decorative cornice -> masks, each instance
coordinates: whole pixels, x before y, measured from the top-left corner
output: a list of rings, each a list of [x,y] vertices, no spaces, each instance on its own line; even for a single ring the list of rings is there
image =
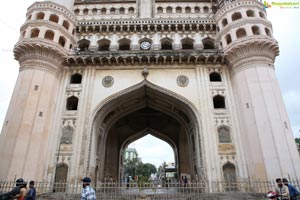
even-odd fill
[[[217,6],[218,10],[215,15],[215,18],[219,19],[221,17],[229,10],[232,10],[238,7],[253,6],[255,6],[261,9],[263,9],[263,5],[260,1],[254,0],[220,0]]]
[[[150,50],[146,51],[138,50],[132,50],[128,51],[124,51],[110,52],[112,51],[104,52],[79,52],[79,54],[74,54],[69,56],[66,63],[70,66],[74,66],[91,65],[96,66],[123,65],[121,66],[127,65],[142,64],[146,65],[151,64],[172,64],[176,63],[181,64],[196,64],[223,63],[223,52],[218,50],[173,50],[169,51],[165,50]]]
[[[37,55],[41,57],[43,57],[43,59],[47,58],[52,59],[52,62],[55,63],[59,64],[63,63],[68,54],[67,50],[58,44],[53,42],[46,39],[36,38],[23,38],[25,39],[21,40],[15,45],[14,50],[15,59],[21,62],[22,61],[24,56],[33,55]]]
[[[65,15],[65,17],[70,19],[70,20],[75,22],[77,21],[76,17],[73,12],[70,11],[65,7],[61,5],[51,1],[44,1],[42,2],[36,2],[29,7],[27,13],[30,13],[34,11],[35,10],[52,10],[57,12],[55,13],[60,13]]]
[[[20,62],[20,66],[19,70],[20,72],[28,69],[37,70],[46,71],[53,74],[55,77],[59,77],[61,71],[59,66],[54,65],[51,63],[46,61],[42,61],[37,59],[26,59],[22,62]]]
[[[235,41],[234,41],[224,48],[224,53],[225,59],[228,64],[234,68],[235,67],[245,60],[254,57],[252,58],[258,57],[263,58],[269,62],[274,63],[275,59],[275,57],[279,55],[279,49],[278,44],[276,40],[268,36],[258,36],[254,35],[256,36],[250,36],[239,39]]]
[[[125,20],[120,19],[120,20],[97,20],[86,21],[86,20],[78,22],[77,31],[78,33],[89,32],[126,32],[153,31],[157,32],[158,31],[201,31],[216,32],[216,23],[214,19],[154,19],[123,19]]]

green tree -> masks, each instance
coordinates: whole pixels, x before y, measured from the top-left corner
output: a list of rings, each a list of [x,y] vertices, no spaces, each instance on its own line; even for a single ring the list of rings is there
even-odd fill
[[[136,173],[138,165],[140,165],[141,162],[139,162],[138,158],[135,158],[131,159],[126,159],[124,165],[124,173],[125,177],[130,176],[133,178],[136,176]]]
[[[137,167],[136,174],[137,175],[140,177],[142,177],[146,179],[147,181],[150,178],[151,174],[155,174],[157,171],[156,167],[152,164],[148,163],[142,164],[144,163],[139,163]]]
[[[297,145],[300,145],[300,138],[295,138],[295,141]]]

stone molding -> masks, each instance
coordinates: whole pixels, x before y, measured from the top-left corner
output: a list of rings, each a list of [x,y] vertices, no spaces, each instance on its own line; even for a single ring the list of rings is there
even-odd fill
[[[89,32],[131,32],[156,31],[154,32],[161,31],[191,31],[216,32],[216,21],[211,19],[207,20],[208,19],[182,19],[178,20],[170,19],[133,19],[129,20],[128,19],[124,20],[117,20],[119,21],[111,20],[102,20],[94,21],[96,20],[86,21],[78,21],[77,31],[78,33]]]
[[[15,59],[21,62],[25,59],[25,57],[29,55],[33,56],[37,56],[38,55],[42,58],[47,60],[53,63],[53,64],[60,65],[64,62],[66,57],[68,54],[67,50],[58,44],[53,42],[46,39],[35,38],[33,39],[25,39],[27,38],[20,40],[15,46],[14,51]]]
[[[64,14],[66,18],[69,18],[71,22],[72,21],[77,21],[77,19],[73,12],[71,12],[65,7],[61,5],[51,1],[45,1],[43,2],[36,2],[29,7],[27,13],[31,13],[35,10],[50,10],[54,11],[58,14]]]
[[[50,62],[44,61],[39,59],[35,59],[34,57],[31,59],[24,59],[24,61],[20,61],[20,66],[19,70],[20,72],[28,69],[35,70],[40,70],[45,71],[51,73],[56,77],[59,77],[61,72],[61,69],[57,66],[53,64]]]
[[[211,63],[213,64],[220,63],[222,64],[224,60],[223,57],[223,52],[218,50],[169,50],[171,51],[163,50],[145,50],[147,51],[140,50],[136,51],[131,49],[130,51],[102,52],[80,52],[80,54],[74,54],[69,56],[66,61],[69,66],[79,66],[83,65],[102,66],[120,65],[121,66],[127,65],[142,64],[172,64],[176,63],[181,64],[194,64],[192,65],[201,64],[207,64]]]
[[[279,49],[278,44],[276,40],[268,36],[246,36],[246,37],[239,39],[238,39],[234,41],[225,47],[224,52],[224,56],[226,60],[226,62],[228,62],[230,66],[234,67],[238,66],[236,64],[243,60],[244,60],[250,57],[259,57],[260,60],[263,56],[269,63],[270,61],[274,63],[275,59],[276,56],[279,55]]]
[[[215,15],[215,18],[219,19],[220,18],[224,16],[229,10],[233,10],[238,7],[242,7],[251,6],[251,7],[255,6],[263,10],[264,6],[262,3],[256,0],[237,0],[239,1],[233,0],[224,0],[219,2],[221,3],[218,6],[218,10]]]

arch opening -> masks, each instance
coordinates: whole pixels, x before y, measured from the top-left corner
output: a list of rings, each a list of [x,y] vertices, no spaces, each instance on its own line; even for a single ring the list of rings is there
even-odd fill
[[[130,144],[125,143],[124,147],[122,149],[120,162],[122,167],[122,180],[126,182],[131,181],[137,182],[140,181],[144,181],[148,182],[150,180],[158,184],[163,184],[167,177],[169,181],[177,180],[178,176],[177,169],[177,163],[175,158],[176,156],[175,152],[178,152],[172,147],[175,145],[171,145],[167,142],[157,136],[157,137],[151,132],[145,132],[146,135],[143,135],[139,138],[133,141],[129,140]]]
[[[98,177],[98,181],[113,180],[122,181],[123,175],[123,161],[122,152],[131,142],[150,134],[168,143],[174,149],[175,159],[178,177],[181,175],[187,175],[192,179],[200,179],[205,177],[205,173],[202,169],[201,165],[203,164],[201,153],[199,130],[196,117],[192,108],[187,105],[191,105],[183,102],[178,95],[165,93],[166,90],[145,81],[129,89],[125,92],[121,91],[119,96],[115,97],[102,105],[96,113],[93,123],[93,138],[96,139],[94,152],[96,156],[94,161],[95,165],[90,171],[95,172],[94,168],[98,169],[94,177]]]

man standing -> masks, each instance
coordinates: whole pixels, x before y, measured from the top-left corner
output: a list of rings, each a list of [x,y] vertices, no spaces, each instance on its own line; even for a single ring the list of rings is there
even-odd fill
[[[292,185],[287,182],[289,181],[285,178],[283,178],[283,184],[287,186],[289,190],[290,200],[297,200],[297,195],[300,195],[299,191]]]
[[[36,198],[36,190],[34,186],[34,181],[30,181],[29,185],[30,189],[29,187],[29,192],[28,192],[26,197],[25,200],[35,200]]]
[[[90,186],[91,180],[89,177],[86,177],[82,179],[83,185],[83,189],[81,195],[81,200],[96,200],[96,194],[93,188]]]

